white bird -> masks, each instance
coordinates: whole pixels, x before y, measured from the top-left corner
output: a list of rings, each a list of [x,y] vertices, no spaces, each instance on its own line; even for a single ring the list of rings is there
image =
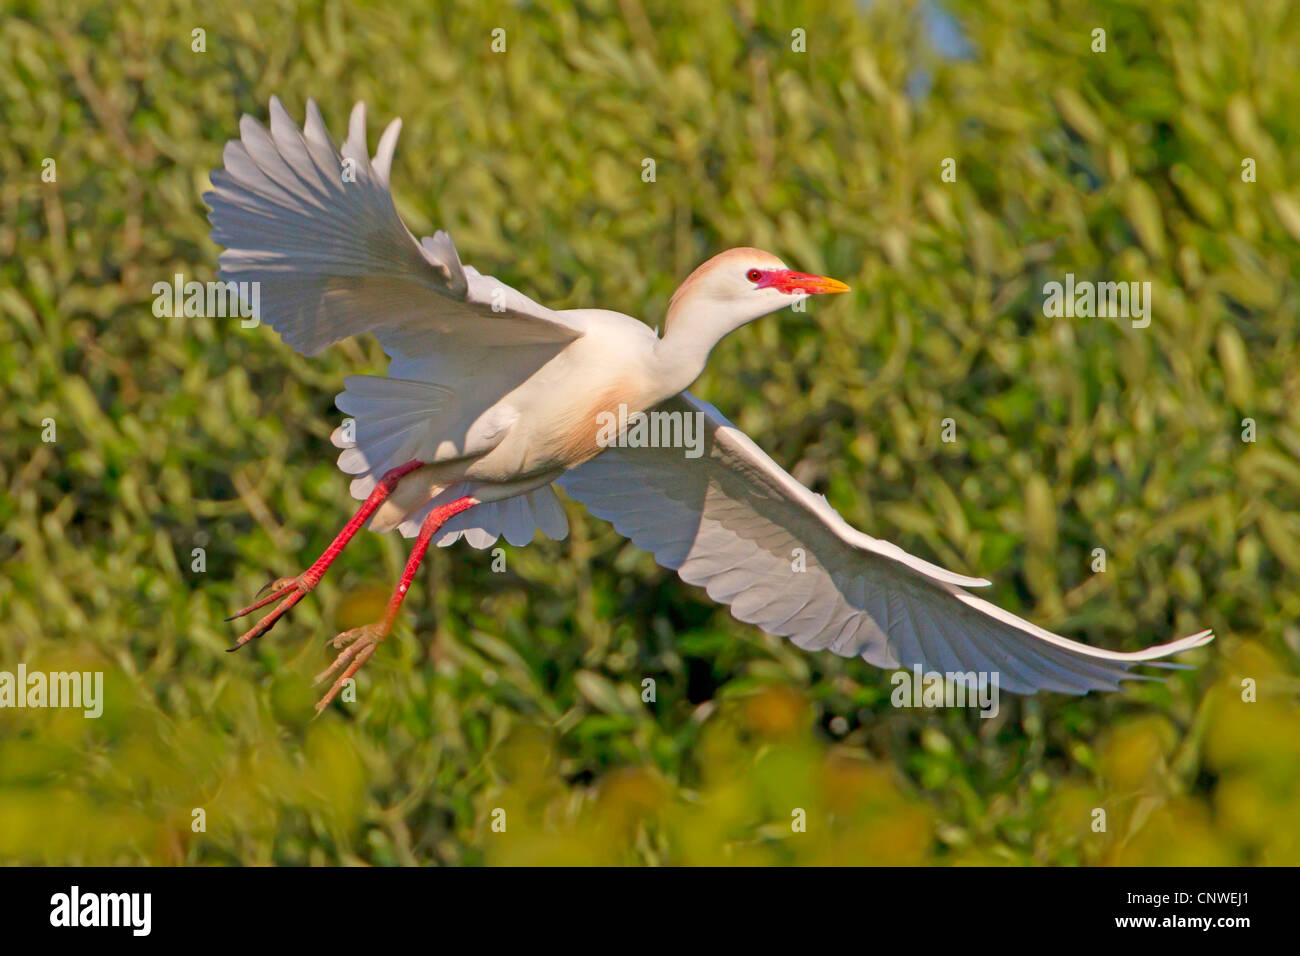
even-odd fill
[[[236,648],[261,635],[318,583],[323,573],[362,526],[417,538],[384,619],[333,638],[338,657],[316,682],[338,675],[318,705],[322,710],[386,637],[429,543],[449,544],[461,537],[480,549],[503,537],[516,546],[541,533],[562,540],[568,528],[553,482],[690,584],[702,586],[737,617],[800,646],[863,658],[876,667],[996,673],[1001,687],[1016,693],[1116,689],[1132,668],[1208,643],[1210,630],[1136,652],[1102,650],[1056,635],[967,592],[990,582],[951,572],[850,527],[824,499],[801,485],[710,405],[687,393],[721,337],[806,295],[849,291],[839,280],[791,271],[777,256],[751,248],[728,249],[697,268],[672,297],[661,336],[636,318],[603,309],[551,310],[462,262],[447,232],[416,240],[396,213],[388,181],[401,120],[387,126],[373,159],[368,155],[364,103],[355,105],[341,153],[330,139],[316,104],[309,99],[302,131],[274,97],[270,100],[270,133],[246,114],[211,179],[212,239],[226,248],[220,260],[222,280],[260,283],[260,316],[292,347],[309,356],[346,337],[371,332],[391,359],[387,377],[349,376],[336,404],[356,425],[332,436],[361,508],[319,559],[300,575],[272,582],[270,594],[233,615],[237,618],[276,601],[277,606],[237,641]],[[628,430],[609,438],[609,418],[645,410],[680,413],[703,426],[698,458],[679,447],[631,447]]]

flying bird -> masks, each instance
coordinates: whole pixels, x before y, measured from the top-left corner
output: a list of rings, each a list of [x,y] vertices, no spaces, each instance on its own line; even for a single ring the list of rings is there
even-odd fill
[[[387,376],[349,376],[335,404],[349,418],[331,436],[360,508],[319,558],[300,574],[271,582],[268,593],[230,618],[275,605],[231,650],[262,636],[314,587],[362,526],[415,538],[404,572],[381,620],[334,637],[335,660],[315,681],[334,680],[316,707],[318,714],[370,657],[389,631],[428,547],[464,539],[474,547],[566,536],[568,524],[554,485],[734,614],[805,649],[859,657],[878,667],[997,673],[1001,687],[1013,692],[1115,690],[1135,665],[1152,663],[1213,640],[1210,630],[1131,653],[1096,648],[1050,632],[968,592],[991,582],[951,572],[850,527],[823,497],[805,488],[713,407],[688,392],[723,336],[807,296],[848,292],[842,281],[792,270],[776,256],[753,248],[730,248],[699,266],[673,294],[660,334],[636,318],[606,309],[552,310],[463,262],[446,231],[417,240],[398,217],[390,189],[390,172],[401,121],[392,121],[369,156],[364,103],[355,105],[341,150],[332,142],[315,102],[308,100],[303,129],[271,98],[269,131],[245,114],[206,196],[223,281],[259,283],[261,319],[297,351],[310,356],[349,336],[372,333],[390,358]],[[609,417],[647,411],[689,416],[700,425],[700,445],[691,455],[676,447],[609,439]]]

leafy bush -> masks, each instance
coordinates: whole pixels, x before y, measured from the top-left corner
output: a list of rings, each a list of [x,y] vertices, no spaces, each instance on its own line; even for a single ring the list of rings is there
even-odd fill
[[[0,709],[0,860],[63,863],[792,862],[1299,863],[1300,359],[1297,285],[1300,10],[1288,3],[985,2],[684,5],[593,0],[551,11],[530,4],[397,2],[354,12],[339,4],[108,4],[15,0],[0,29],[0,370],[6,399],[0,407],[0,669],[82,667],[106,671],[105,715]],[[1220,637],[1167,679],[1108,696],[1004,698],[1000,716],[891,708],[888,676],[858,661],[806,653],[739,623],[571,504],[571,538],[506,551],[506,574],[463,545],[431,556],[397,632],[360,676],[360,701],[309,721],[323,638],[370,618],[405,559],[398,538],[362,535],[290,620],[238,656],[222,654],[238,631],[220,620],[269,577],[296,572],[320,552],[353,507],[327,441],[343,376],[385,367],[374,341],[349,342],[309,361],[239,321],[154,317],[151,286],[175,275],[212,279],[217,262],[200,198],[242,111],[263,120],[273,92],[298,116],[313,95],[338,137],[355,98],[369,102],[372,131],[394,114],[406,121],[393,172],[398,208],[417,235],[448,227],[466,260],[556,307],[603,305],[659,321],[673,288],[702,258],[731,245],[755,245],[852,283],[855,294],[761,321],[724,341],[697,389],[859,527],[948,566],[995,579],[990,599],[1070,636],[1127,649],[1213,626]],[[1045,316],[1042,287],[1065,277],[1152,283],[1152,323]],[[489,49],[496,27],[506,29],[507,53]]]

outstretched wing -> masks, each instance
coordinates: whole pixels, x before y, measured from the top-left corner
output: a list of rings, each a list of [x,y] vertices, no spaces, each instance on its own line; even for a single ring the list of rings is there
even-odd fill
[[[241,139],[226,143],[223,169],[212,173],[213,190],[203,196],[211,207],[212,239],[227,249],[219,258],[222,280],[259,283],[260,315],[295,350],[311,355],[342,339],[363,332],[373,332],[388,353],[417,356],[458,348],[570,342],[583,334],[582,319],[545,308],[500,281],[461,264],[457,250],[445,231],[417,242],[397,214],[388,183],[401,120],[394,120],[382,134],[373,162],[367,152],[364,103],[355,105],[341,153],[331,141],[315,102],[308,100],[305,127],[301,131],[274,96],[270,102],[270,133],[247,114],[240,121]]]
[[[1115,652],[1085,645],[1045,630],[963,590],[990,582],[954,574],[853,529],[826,502],[799,483],[711,406],[684,392],[657,410],[702,416],[703,454],[688,459],[681,448],[611,448],[561,477],[558,483],[573,497],[687,582],[704,587],[712,599],[729,605],[734,616],[809,649],[828,649],[841,656],[859,656],[882,668],[914,667],[953,673],[998,673],[1000,687],[1018,693],[1052,690],[1075,694],[1097,689],[1115,689],[1133,665],[1158,660],[1213,640],[1209,631],[1136,652]]]

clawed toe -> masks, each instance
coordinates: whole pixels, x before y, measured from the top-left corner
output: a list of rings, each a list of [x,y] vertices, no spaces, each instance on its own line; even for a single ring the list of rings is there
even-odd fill
[[[327,642],[335,649],[345,648],[359,640],[368,631],[378,626],[371,624],[365,626],[346,630],[336,635]],[[325,674],[318,676],[318,682]]]
[[[248,642],[264,635],[286,613],[314,588],[314,583],[305,575],[278,578],[262,588],[257,595],[259,599],[228,617],[226,621],[238,619],[274,602],[280,602],[274,609],[238,638],[231,650],[236,650]],[[270,593],[262,596],[268,589]]]
[[[316,706],[317,716],[329,705],[343,687],[344,683],[356,673],[373,654],[378,645],[386,636],[388,629],[384,622],[377,622],[342,632],[330,640],[331,647],[341,650],[332,663],[314,679],[313,684],[319,684],[343,669],[329,689]]]
[[[256,600],[225,618],[226,623],[245,616],[285,596],[295,590],[311,590],[301,586],[301,576],[295,577],[283,577],[273,580],[259,590],[255,595]],[[269,589],[270,593],[266,594]]]
[[[298,585],[298,577],[282,577],[274,579],[265,585],[255,594],[255,598],[259,598],[269,590],[279,591],[285,589],[290,585]]]
[[[330,643],[339,652],[328,668],[316,677],[314,683],[319,684],[334,676],[335,680],[316,706],[317,716],[334,700],[344,685],[370,658],[389,631],[433,538],[449,518],[479,504],[476,498],[466,495],[430,511],[424,519],[398,585],[382,620],[337,634]],[[234,620],[277,601],[275,608],[236,641],[232,651],[263,635],[285,614],[316,586],[323,574],[345,546],[395,488],[401,477],[422,466],[417,459],[386,473],[362,506],[319,559],[302,574],[294,578],[281,578],[272,582],[259,593],[256,600],[226,620]]]

